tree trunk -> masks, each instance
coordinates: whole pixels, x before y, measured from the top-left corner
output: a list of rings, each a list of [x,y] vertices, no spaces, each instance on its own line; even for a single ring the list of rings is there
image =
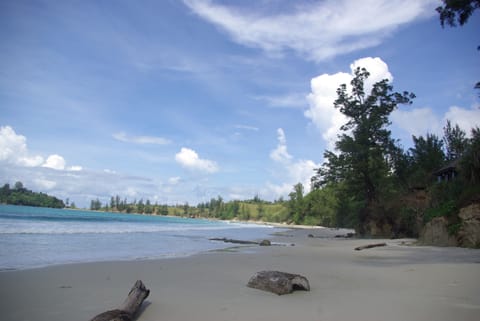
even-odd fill
[[[132,321],[134,317],[138,311],[143,302],[148,296],[150,292],[145,286],[141,280],[137,280],[122,305],[117,309],[104,312],[94,317],[91,321]]]

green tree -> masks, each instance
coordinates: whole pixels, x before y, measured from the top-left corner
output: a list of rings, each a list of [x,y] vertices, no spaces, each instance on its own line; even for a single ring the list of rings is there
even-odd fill
[[[115,198],[112,196],[110,200],[110,208],[113,210],[115,207],[116,209]]]
[[[56,197],[47,195],[48,194],[34,192],[24,187],[23,182],[15,182],[13,190],[9,184],[5,184],[0,190],[0,203],[10,204],[15,205],[20,205],[40,207],[65,208],[64,202]]]
[[[145,207],[145,205],[143,199],[140,199],[136,205],[136,212],[139,213],[144,213]]]
[[[388,116],[401,104],[411,104],[414,94],[407,92],[399,93],[394,91],[387,78],[374,84],[369,95],[365,91],[364,84],[370,75],[365,68],[357,68],[354,73],[354,77],[351,82],[352,90],[350,94],[345,83],[337,89],[338,98],[334,101],[334,106],[349,119],[341,128],[343,132],[335,144],[336,153],[327,150],[324,155],[326,161],[316,174],[313,180],[314,187],[318,187],[327,183],[338,183],[342,182],[346,189],[348,196],[353,198],[353,202],[360,203],[357,213],[358,219],[358,232],[362,235],[366,233],[371,214],[382,193],[387,185],[387,181],[395,167],[394,160],[398,149],[387,127],[390,123]]]
[[[22,182],[18,181],[14,184],[14,189],[19,191],[24,190],[24,187]]]
[[[294,223],[299,224],[303,223],[304,217],[305,217],[304,190],[303,184],[299,183],[293,186],[293,191],[289,195],[288,207],[289,211],[289,217]]]
[[[410,179],[411,184],[426,186],[433,180],[433,172],[443,166],[445,159],[445,155],[443,151],[443,142],[436,134],[427,134],[425,139],[423,136],[417,137],[412,135],[414,146],[410,150],[410,154],[412,158],[412,172]]]
[[[331,227],[336,225],[336,215],[338,206],[338,202],[335,189],[333,185],[328,185],[321,188],[312,190],[311,192],[304,197],[305,209],[306,214],[302,223],[308,225],[318,225]]]
[[[468,142],[466,149],[460,162],[461,171],[462,175],[468,184],[474,185],[476,184],[480,184],[480,128],[476,127],[471,130],[471,137]]]
[[[94,200],[91,200],[90,207],[91,210],[100,210],[101,208],[101,203],[99,199],[98,198]]]
[[[443,0],[443,6],[436,7],[436,10],[439,14],[440,18],[440,22],[443,28],[447,24],[453,27],[457,26],[457,22],[461,27],[467,22],[473,13],[476,9],[480,8],[480,0]]]
[[[265,207],[263,203],[261,202],[257,202],[257,216],[258,214],[257,219],[262,221],[265,215]]]
[[[145,204],[144,211],[145,214],[152,214],[153,212],[153,207],[149,199],[147,199]]]
[[[453,160],[461,157],[468,143],[468,139],[466,137],[466,133],[460,128],[458,124],[456,124],[453,127],[450,121],[451,120],[447,120],[447,125],[443,128],[444,134],[443,140],[445,148],[447,160]]]

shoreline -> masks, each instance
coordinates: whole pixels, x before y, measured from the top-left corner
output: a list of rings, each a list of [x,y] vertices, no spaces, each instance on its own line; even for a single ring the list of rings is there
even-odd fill
[[[231,251],[226,250],[205,252],[186,257],[155,260],[85,263],[63,265],[20,271],[5,271],[0,274],[1,293],[4,321],[25,320],[88,320],[97,314],[116,307],[122,303],[135,281],[140,278],[151,291],[137,320],[141,321],[174,320],[263,320],[267,321],[298,320],[386,320],[476,320],[480,311],[480,250],[402,245],[406,240],[384,240],[388,246],[356,252],[353,247],[383,240],[309,238],[310,229],[290,229],[281,234],[271,235],[272,242],[294,243],[296,246],[236,247]],[[311,292],[300,291],[281,296],[246,287],[249,278],[260,270],[277,270],[304,275],[310,282]]]
[[[238,252],[247,249],[253,250],[259,246],[258,244],[236,244],[219,240],[211,240],[212,236],[209,240],[218,244],[223,244],[223,247],[201,250],[197,252],[187,253],[180,253],[169,255],[149,257],[98,260],[92,259],[91,260],[53,263],[16,268],[8,268],[0,269],[0,274],[7,272],[18,272],[52,268],[55,267],[80,265],[85,264],[110,263],[120,264],[130,262],[142,262],[159,261],[190,257],[212,253],[221,252],[232,252],[231,250]],[[292,233],[297,230],[300,231],[307,231],[311,232],[315,230],[322,231],[324,235],[314,237],[325,239],[334,239],[339,231],[346,233],[353,230],[347,229],[340,229],[323,227],[317,226],[313,227],[301,225],[285,226],[281,224],[279,225],[275,223],[257,224],[250,222],[235,221],[230,223],[249,224],[259,226],[271,227],[272,231],[267,236],[263,238],[243,239],[239,240],[235,239],[229,239],[236,241],[254,241],[259,243],[263,240],[270,240],[273,246],[292,246],[292,241],[285,238],[293,237]],[[283,241],[274,241],[279,237],[283,237]],[[230,222],[224,220],[221,222]]]

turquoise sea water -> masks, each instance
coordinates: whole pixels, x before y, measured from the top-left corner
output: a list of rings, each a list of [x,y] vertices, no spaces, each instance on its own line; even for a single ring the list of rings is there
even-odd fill
[[[194,219],[144,215],[110,213],[3,205],[0,205],[0,270],[23,269],[70,263],[125,260],[151,259],[186,256],[210,250],[228,247],[229,244],[208,240],[213,237],[223,237],[248,240],[267,238],[274,230],[269,227],[256,225]]]

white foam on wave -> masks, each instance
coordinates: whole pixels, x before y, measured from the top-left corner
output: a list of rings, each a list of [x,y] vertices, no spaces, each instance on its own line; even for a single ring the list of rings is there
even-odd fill
[[[170,224],[166,225],[160,224],[136,223],[119,222],[97,223],[74,223],[70,222],[66,223],[62,222],[15,222],[2,222],[0,225],[0,235],[3,234],[112,234],[135,233],[185,232],[194,231],[216,231],[230,229],[261,228],[268,227],[251,224],[234,223],[230,224],[206,225],[182,224]]]

